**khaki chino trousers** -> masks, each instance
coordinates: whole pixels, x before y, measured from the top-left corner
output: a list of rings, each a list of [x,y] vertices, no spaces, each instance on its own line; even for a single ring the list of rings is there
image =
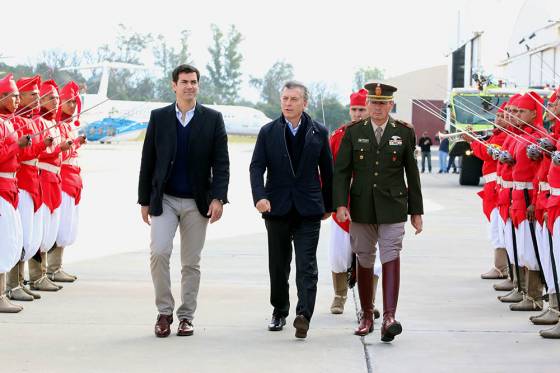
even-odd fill
[[[177,318],[193,320],[197,304],[197,297],[200,281],[200,268],[201,252],[204,245],[208,220],[200,214],[194,199],[186,199],[174,197],[165,194],[163,198],[163,215],[151,217],[151,273],[155,291],[155,301],[159,314],[172,315],[174,310],[175,302],[171,291],[170,268],[170,259],[173,248],[173,240],[178,227],[180,232],[181,266],[181,305],[177,310]]]
[[[389,224],[370,224],[356,223],[352,222],[350,225],[350,237],[352,249],[356,255],[361,266],[365,268],[373,268],[377,254],[376,243],[379,247],[381,265],[390,262],[398,258],[402,249],[402,243],[405,233],[405,222]]]

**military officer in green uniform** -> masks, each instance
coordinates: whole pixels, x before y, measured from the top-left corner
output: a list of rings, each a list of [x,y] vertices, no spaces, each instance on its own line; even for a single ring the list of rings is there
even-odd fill
[[[347,129],[341,144],[335,165],[333,197],[338,219],[342,221],[351,220],[350,233],[352,249],[358,259],[358,287],[363,316],[355,335],[365,335],[373,331],[372,286],[373,267],[376,254],[376,242],[379,246],[382,269],[383,306],[383,322],[381,330],[381,340],[387,342],[392,341],[394,337],[402,332],[402,326],[395,318],[399,290],[400,272],[400,254],[407,216],[411,215],[410,221],[417,234],[422,231],[423,203],[418,169],[414,154],[416,141],[413,126],[404,122],[391,118],[389,114],[393,106],[393,93],[398,89],[382,83],[371,82],[365,85],[368,92],[367,107],[370,118],[351,124]],[[351,209],[347,208],[349,197]]]

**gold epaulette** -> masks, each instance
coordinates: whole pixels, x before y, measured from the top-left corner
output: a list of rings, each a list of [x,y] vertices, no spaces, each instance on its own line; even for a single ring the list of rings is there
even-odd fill
[[[357,124],[365,124],[369,118],[370,117],[363,119],[362,119],[355,121],[349,123],[344,126],[349,127],[356,125]]]
[[[411,124],[401,120],[395,119],[394,122],[401,125],[411,129],[414,129],[414,126]]]

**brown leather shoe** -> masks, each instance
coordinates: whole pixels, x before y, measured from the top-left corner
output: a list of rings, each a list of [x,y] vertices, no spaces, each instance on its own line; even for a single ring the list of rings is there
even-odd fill
[[[354,334],[360,336],[365,336],[370,333],[374,330],[373,314],[372,313],[368,311],[363,311],[362,314],[359,325],[357,329],[355,329]]]
[[[309,322],[305,316],[301,315],[297,315],[295,319],[294,320],[293,326],[294,326],[296,330],[295,335],[296,338],[303,339],[307,337],[307,335],[309,328],[310,323]]]
[[[170,334],[170,325],[172,324],[173,320],[173,316],[171,315],[165,315],[159,314],[155,326],[155,333],[156,337],[161,338],[168,337]]]
[[[402,325],[391,316],[385,316],[383,322],[381,329],[381,340],[384,342],[389,342],[393,341],[396,336],[402,333]]]
[[[178,329],[177,335],[180,336],[192,336],[194,333],[194,328],[191,320],[185,319],[181,319],[180,322]]]

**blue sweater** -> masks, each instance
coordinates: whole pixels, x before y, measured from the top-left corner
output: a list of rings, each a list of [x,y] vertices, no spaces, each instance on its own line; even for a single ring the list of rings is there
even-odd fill
[[[192,183],[189,177],[188,166],[188,147],[191,129],[192,120],[185,128],[176,118],[177,138],[177,148],[171,174],[166,184],[165,193],[180,198],[193,198],[193,194]]]

